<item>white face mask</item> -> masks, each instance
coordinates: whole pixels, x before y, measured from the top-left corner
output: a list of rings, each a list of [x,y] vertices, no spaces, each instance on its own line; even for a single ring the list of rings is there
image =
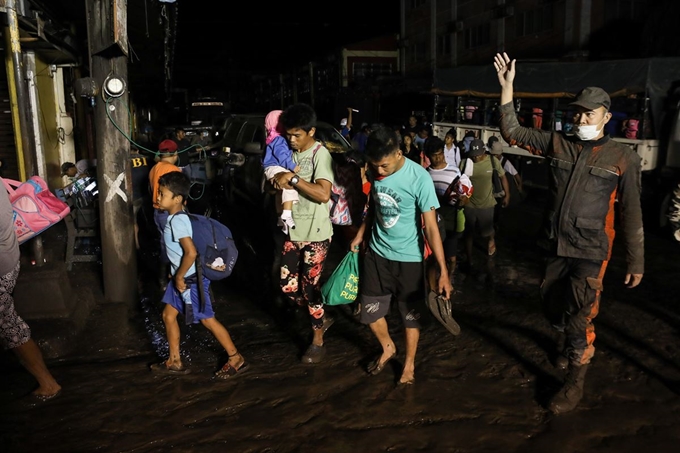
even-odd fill
[[[598,129],[599,124],[595,125],[582,125],[576,126],[574,131],[577,137],[582,140],[586,141],[595,139],[599,135],[602,130],[603,126]]]

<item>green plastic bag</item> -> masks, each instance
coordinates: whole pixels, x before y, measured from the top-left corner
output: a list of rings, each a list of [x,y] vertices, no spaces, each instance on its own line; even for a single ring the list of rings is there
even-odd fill
[[[333,272],[329,278],[321,288],[322,302],[327,305],[336,305],[347,304],[355,302],[358,294],[359,270],[359,254],[351,251],[349,251]]]
[[[457,216],[456,231],[457,233],[461,233],[464,231],[465,227],[465,221],[464,208],[463,210],[462,208],[457,210]]]

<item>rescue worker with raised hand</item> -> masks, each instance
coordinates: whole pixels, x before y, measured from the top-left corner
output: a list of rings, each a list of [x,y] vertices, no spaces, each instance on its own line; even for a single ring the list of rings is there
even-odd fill
[[[641,158],[629,147],[613,140],[603,132],[605,124],[611,119],[609,95],[600,87],[585,87],[570,105],[574,110],[574,135],[520,126],[513,107],[513,86],[516,62],[505,53],[495,55],[494,64],[501,88],[500,131],[505,141],[547,158],[550,171],[548,203],[544,227],[547,254],[545,270],[540,290],[549,319],[555,328],[564,333],[565,347],[555,364],[568,369],[564,385],[547,405],[550,411],[557,414],[573,410],[582,398],[585,374],[594,353],[595,328],[592,321],[598,314],[604,274],[612,253],[615,205],[617,201],[626,249],[627,270],[624,282],[629,289],[638,286],[643,276],[644,262],[644,239],[641,206]],[[558,290],[561,282],[567,283],[572,291]]]

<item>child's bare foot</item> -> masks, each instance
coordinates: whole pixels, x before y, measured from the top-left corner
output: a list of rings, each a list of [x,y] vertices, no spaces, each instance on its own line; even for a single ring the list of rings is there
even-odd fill
[[[229,356],[229,360],[228,361],[229,365],[238,370],[245,362],[244,358],[241,354],[237,352],[237,353],[231,356]]]
[[[185,367],[181,361],[182,360],[172,360],[168,359],[167,361],[153,364],[150,367],[151,371],[167,374],[186,374],[190,373],[190,369]]]

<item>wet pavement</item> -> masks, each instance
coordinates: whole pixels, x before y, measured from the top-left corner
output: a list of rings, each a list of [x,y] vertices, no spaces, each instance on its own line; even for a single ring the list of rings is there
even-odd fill
[[[457,276],[454,315],[461,326],[461,334],[455,337],[434,321],[423,328],[416,363],[416,384],[402,388],[396,385],[405,346],[399,318],[391,313],[387,322],[400,354],[379,376],[369,376],[364,369],[380,349],[369,329],[356,321],[349,306],[328,308],[337,321],[326,334],[327,355],[322,364],[300,364],[300,357],[311,339],[306,313],[285,309],[258,276],[258,262],[244,254],[238,259],[249,264],[231,279],[215,284],[216,313],[251,366],[247,372],[225,381],[212,378],[227,356],[203,326],[182,327],[182,353],[193,373],[185,376],[155,375],[147,367],[167,354],[159,298],[149,289],[136,307],[99,303],[93,310],[75,348],[67,355],[49,360],[49,366],[64,389],[60,398],[32,407],[21,398],[33,389],[34,381],[9,354],[0,356],[0,452],[161,452],[419,452],[675,452],[680,441],[680,312],[678,304],[680,289],[680,246],[668,237],[648,233],[646,240],[646,273],[640,287],[630,290],[624,287],[625,264],[622,246],[617,243],[605,280],[600,315],[595,319],[597,350],[586,379],[585,396],[574,412],[555,417],[543,407],[564,376],[552,366],[557,337],[542,316],[538,294],[541,263],[535,242],[540,211],[532,198],[505,212],[497,242],[498,254],[488,263],[478,250],[478,271]],[[75,289],[96,291],[96,264],[76,264]],[[338,262],[344,251],[337,240],[329,262]],[[38,342],[48,323],[31,324]]]

